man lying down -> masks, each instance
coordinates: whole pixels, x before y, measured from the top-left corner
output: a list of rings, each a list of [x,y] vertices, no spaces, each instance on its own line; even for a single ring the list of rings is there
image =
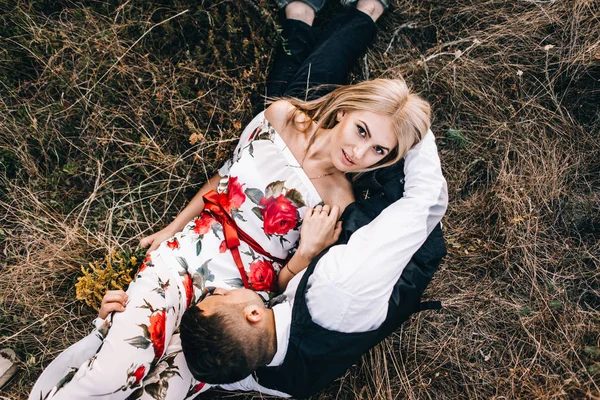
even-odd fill
[[[258,391],[265,394],[287,397],[307,397],[324,388],[360,359],[361,355],[384,339],[412,314],[421,310],[421,296],[446,251],[439,221],[447,209],[447,188],[441,170],[433,135],[430,130],[422,142],[409,151],[403,164],[373,173],[363,179],[372,196],[348,207],[342,216],[343,228],[338,244],[324,251],[302,271],[295,271],[277,305],[264,304],[263,299],[254,292],[246,289],[211,289],[197,304],[186,311],[181,324],[181,338],[183,351],[192,374],[200,381],[218,385],[227,390]],[[312,212],[334,214],[328,210],[316,209]]]

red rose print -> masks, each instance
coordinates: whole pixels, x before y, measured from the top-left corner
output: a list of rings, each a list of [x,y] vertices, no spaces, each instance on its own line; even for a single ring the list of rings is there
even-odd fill
[[[274,291],[276,282],[276,273],[271,262],[262,260],[258,260],[253,262],[250,266],[250,270],[248,276],[250,284],[253,290],[258,291]]]
[[[245,184],[240,184],[237,177],[230,176],[228,183],[227,197],[228,195],[228,205],[227,210],[228,212],[233,208],[237,209],[243,204],[246,199],[246,196],[242,188]]]
[[[264,227],[263,227],[265,234],[270,235],[275,234],[284,235],[297,226],[299,217],[298,218],[297,208],[293,205],[291,201],[282,194],[277,197],[261,198],[260,203],[263,207],[261,210],[264,223]]]
[[[249,141],[252,141],[258,132],[259,133],[261,131],[261,127],[257,127],[251,134],[249,138]]]
[[[219,248],[219,252],[221,253],[225,253],[227,250],[227,245],[225,240],[223,240],[220,245]]]
[[[198,393],[205,385],[205,383],[203,382],[201,382],[196,385],[195,386],[192,391],[192,394]]]
[[[147,264],[145,262],[141,264],[137,272],[138,275],[140,273],[147,268]]]
[[[183,278],[183,284],[185,289],[186,301],[186,309],[189,308],[193,295],[194,295],[193,282],[189,274],[187,273],[186,273]]]
[[[155,360],[161,357],[163,353],[165,345],[166,314],[165,310],[155,313],[150,316],[150,324],[148,330],[154,349],[155,355]]]
[[[134,378],[135,376],[135,383],[139,383],[144,377],[145,375],[146,367],[144,366],[139,366],[133,373]]]
[[[179,248],[179,243],[177,239],[175,238],[172,239],[174,240],[167,241],[167,247],[174,250]]]
[[[142,263],[138,269],[136,276],[144,270],[149,266],[152,266],[152,263],[150,254],[146,254],[146,256]]]
[[[204,235],[209,231],[211,227],[216,221],[213,216],[206,212],[203,212],[200,217],[193,222],[195,223],[194,232],[199,235]]]

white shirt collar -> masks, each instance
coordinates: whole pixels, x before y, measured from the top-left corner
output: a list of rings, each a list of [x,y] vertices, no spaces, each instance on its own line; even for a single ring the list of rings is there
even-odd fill
[[[278,366],[282,364],[286,356],[290,333],[292,310],[293,303],[288,301],[283,302],[283,303],[275,305],[272,309],[274,316],[276,333],[277,343],[277,349],[272,361],[266,366],[271,367]]]

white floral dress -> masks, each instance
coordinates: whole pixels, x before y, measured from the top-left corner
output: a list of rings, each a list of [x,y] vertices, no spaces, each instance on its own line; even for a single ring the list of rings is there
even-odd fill
[[[128,290],[129,301],[125,312],[114,313],[105,320],[96,319],[96,329],[88,336],[66,350],[45,369],[33,388],[30,399],[122,398],[189,399],[208,389],[209,385],[194,380],[183,358],[177,329],[184,311],[192,304],[206,286],[242,287],[244,279],[249,287],[266,295],[275,290],[276,276],[282,265],[274,259],[288,260],[298,245],[300,225],[306,209],[322,202],[318,193],[283,140],[266,119],[263,112],[256,116],[245,129],[231,159],[220,169],[222,192],[211,194],[222,210],[234,220],[239,230],[246,234],[275,259],[265,256],[241,240],[238,248],[246,276],[241,275],[227,246],[223,226],[211,212],[204,212],[148,256]]]

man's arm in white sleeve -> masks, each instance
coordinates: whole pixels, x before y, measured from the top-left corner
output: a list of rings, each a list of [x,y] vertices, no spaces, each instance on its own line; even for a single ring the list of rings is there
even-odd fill
[[[310,290],[307,295],[307,302],[314,321],[327,328],[345,331],[361,331],[364,326],[380,323],[384,319],[391,290],[415,252],[419,249],[433,229],[439,223],[447,208],[448,198],[446,182],[442,174],[440,162],[433,134],[429,131],[422,141],[407,153],[404,167],[405,177],[404,196],[388,207],[370,223],[356,231],[351,237],[347,245],[334,246],[319,262],[309,281]],[[349,330],[347,323],[363,325]],[[365,319],[366,310],[370,316]]]

